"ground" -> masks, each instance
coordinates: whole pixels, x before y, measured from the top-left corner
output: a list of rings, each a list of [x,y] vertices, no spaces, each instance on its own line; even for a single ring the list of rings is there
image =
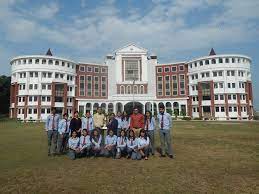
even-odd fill
[[[218,193],[259,193],[259,182],[258,149],[257,145],[259,138],[259,122],[206,122],[196,121],[175,122],[173,129],[173,138],[174,142],[173,146],[176,154],[176,159],[162,158],[158,156],[150,157],[148,161],[133,161],[125,159],[117,160],[102,158],[79,159],[74,161],[69,160],[66,156],[52,157],[47,157],[47,140],[42,123],[21,123],[13,121],[2,121],[0,123],[0,193],[104,193]],[[156,138],[158,146],[160,139]]]

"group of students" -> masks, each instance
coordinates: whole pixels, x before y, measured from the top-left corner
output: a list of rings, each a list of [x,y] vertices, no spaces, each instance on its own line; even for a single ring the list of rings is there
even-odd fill
[[[155,155],[155,139],[156,121],[150,111],[146,111],[144,115],[140,113],[137,108],[134,108],[132,115],[128,116],[126,112],[121,113],[117,113],[116,118],[114,113],[111,113],[107,122],[100,106],[92,117],[89,111],[86,112],[85,117],[80,118],[77,110],[74,113],[74,117],[69,121],[67,113],[63,114],[63,118],[61,120],[54,107],[51,110],[51,114],[47,118],[45,128],[47,132],[48,142],[48,156],[59,155],[66,152],[69,158],[74,159],[81,157],[100,156],[110,157],[118,159],[122,157],[130,158],[134,160],[147,159],[150,154]],[[170,158],[174,158],[171,140],[171,136],[170,131],[172,127],[172,122],[171,115],[165,112],[165,108],[162,104],[159,108],[159,114],[157,115],[159,132],[161,145],[161,157],[166,157],[166,147],[167,149],[167,153]],[[105,135],[105,131],[107,131],[106,137]]]

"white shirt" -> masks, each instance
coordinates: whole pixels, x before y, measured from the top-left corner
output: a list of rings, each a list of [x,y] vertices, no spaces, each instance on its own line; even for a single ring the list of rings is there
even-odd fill
[[[70,137],[68,142],[69,148],[74,150],[78,148],[79,144],[79,137],[73,138],[74,137]]]
[[[149,138],[148,136],[146,140],[144,137],[139,137],[138,140],[138,149],[140,147],[149,145]]]
[[[90,136],[89,135],[85,136],[82,135],[80,138],[80,147],[79,145],[80,149],[83,149],[90,146],[91,145]]]

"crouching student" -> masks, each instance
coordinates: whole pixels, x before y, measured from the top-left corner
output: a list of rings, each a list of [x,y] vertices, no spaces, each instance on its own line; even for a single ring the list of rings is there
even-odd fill
[[[122,157],[120,156],[125,156],[127,153],[127,148],[126,150],[127,142],[126,133],[124,129],[123,128],[120,132],[120,136],[117,139],[117,150],[116,159],[120,159]]]
[[[146,160],[148,160],[149,142],[150,144],[149,136],[148,138],[147,134],[144,129],[141,129],[140,134],[138,140],[138,151],[137,158],[139,161],[142,157],[143,158]]]
[[[127,155],[128,160],[130,157],[132,160],[136,160],[137,158],[137,151],[138,153],[137,146],[137,138],[135,138],[135,134],[133,130],[130,130],[128,134],[127,143],[127,151],[128,157]]]
[[[100,156],[101,148],[102,136],[100,134],[98,129],[94,129],[92,133],[91,134],[90,138],[91,144],[91,149],[94,156],[95,157]]]
[[[115,158],[116,148],[116,144],[117,138],[116,134],[115,136],[113,130],[110,130],[109,129],[108,134],[105,139],[105,145],[103,151],[103,155],[106,157],[111,157]]]
[[[71,137],[70,137],[68,142],[69,146],[69,148],[68,157],[73,160],[77,157],[80,152],[79,145],[79,137],[77,137],[77,132],[75,131],[73,131]]]
[[[70,120],[69,122],[67,113],[64,113],[63,115],[63,119],[59,121],[58,129],[58,133],[57,150],[58,154],[60,154],[66,152],[68,147],[67,147],[69,136],[70,130],[69,125],[70,127]]]
[[[90,152],[91,144],[90,137],[87,131],[87,129],[83,129],[82,134],[82,136],[80,138],[80,146],[79,144],[80,152],[80,156],[82,157],[89,156]]]

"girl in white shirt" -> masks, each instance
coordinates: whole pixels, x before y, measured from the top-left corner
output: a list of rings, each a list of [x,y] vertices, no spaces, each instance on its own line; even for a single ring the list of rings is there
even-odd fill
[[[88,156],[89,156],[90,152],[91,144],[90,137],[87,131],[87,129],[83,129],[82,132],[82,136],[80,138],[80,142],[79,146],[81,157]]]
[[[126,145],[127,147],[127,142],[126,133],[124,129],[123,128],[120,132],[120,136],[117,139],[117,150],[116,159],[120,159],[122,157],[120,156],[125,156],[127,154]]]
[[[145,158],[143,159],[148,160],[149,142],[150,143],[149,137],[147,135],[146,131],[143,129],[141,129],[138,141],[138,152],[137,159]]]
[[[75,160],[75,159],[78,155],[79,152],[80,154],[79,143],[79,137],[77,137],[77,135],[76,131],[73,131],[71,137],[69,139],[68,144],[69,148],[68,157],[73,160]]]
[[[90,137],[91,144],[91,148],[93,153],[95,157],[100,155],[101,150],[101,146],[102,136],[100,134],[98,129],[94,129]]]
[[[132,160],[136,160],[137,158],[137,154],[138,150],[137,149],[137,137],[136,139],[135,134],[133,130],[130,130],[129,133],[127,140],[127,149],[128,157],[127,155],[128,160],[130,157]]]

